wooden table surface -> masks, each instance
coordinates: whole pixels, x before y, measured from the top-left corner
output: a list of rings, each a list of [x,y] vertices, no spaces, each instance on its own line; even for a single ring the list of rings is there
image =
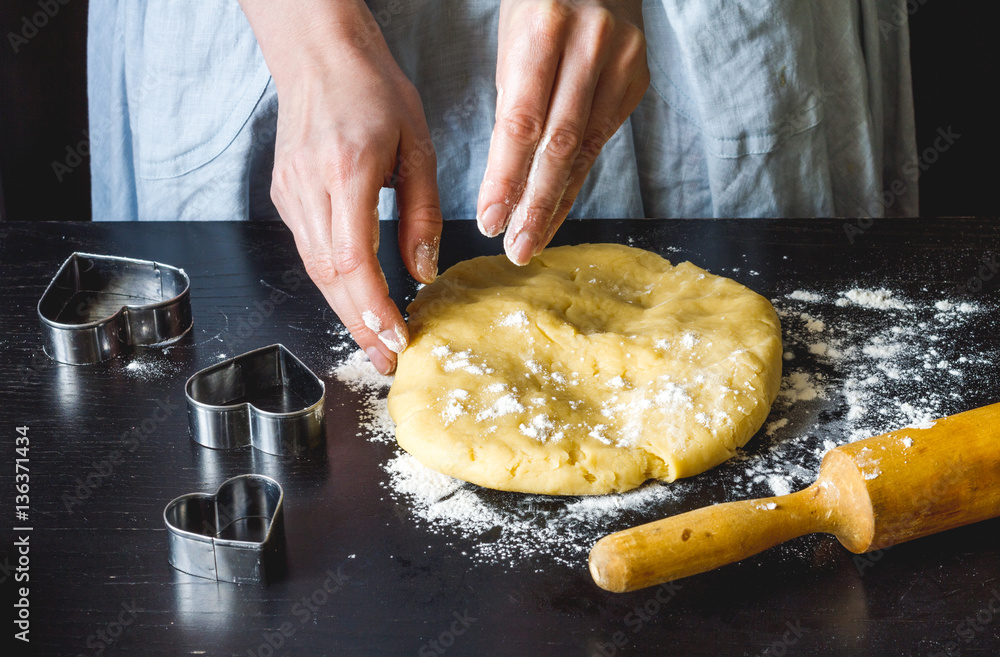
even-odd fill
[[[0,436],[2,440],[0,574],[5,600],[3,645],[14,645],[17,654],[90,655],[694,655],[1000,655],[1000,603],[1000,520],[991,520],[893,548],[862,567],[830,536],[799,539],[744,562],[683,581],[678,589],[612,595],[594,586],[583,561],[571,566],[545,560],[491,565],[464,557],[468,540],[430,532],[398,511],[385,490],[384,464],[392,449],[358,438],[358,398],[328,373],[339,356],[328,347],[339,322],[304,276],[288,232],[282,225],[240,223],[0,224]],[[993,220],[924,221],[584,221],[567,223],[556,243],[595,241],[629,242],[716,271],[740,269],[730,275],[770,298],[793,289],[852,285],[889,286],[916,298],[944,289],[980,302],[998,298],[1000,278],[977,274],[979,265],[1000,253],[1000,230]],[[142,354],[157,367],[155,374],[129,371],[127,358],[96,366],[72,367],[51,362],[42,352],[36,303],[61,262],[74,250],[152,259],[184,268],[192,276],[193,332],[170,351]],[[326,447],[322,455],[301,459],[273,457],[249,450],[216,453],[189,440],[182,384],[190,374],[219,358],[280,341],[320,374],[327,383]],[[286,494],[287,576],[266,586],[220,584],[183,575],[169,567],[162,513],[166,502],[186,492],[212,491],[226,478],[246,471],[267,474],[281,481]],[[14,507],[17,427],[30,427],[29,582],[17,582],[19,526]],[[470,222],[449,222],[442,244],[442,267],[476,255],[498,253],[500,240],[485,240]],[[395,224],[383,223],[381,256],[393,296],[402,306],[415,289],[396,253]],[[1000,400],[996,364],[974,382],[956,382],[954,412]],[[964,347],[991,355],[1000,351],[996,320],[969,331]],[[20,587],[29,586],[30,645],[14,641]],[[288,297],[272,311],[259,312],[276,289]],[[717,500],[685,498],[675,513]],[[289,292],[288,280],[304,281]]]

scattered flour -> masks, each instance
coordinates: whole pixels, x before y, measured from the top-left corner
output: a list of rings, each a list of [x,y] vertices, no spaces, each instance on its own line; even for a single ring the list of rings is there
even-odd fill
[[[550,497],[487,490],[429,470],[394,445],[394,425],[386,409],[386,394],[393,378],[378,374],[361,351],[352,352],[333,369],[336,379],[360,396],[359,435],[385,446],[386,494],[412,511],[411,518],[426,531],[445,536],[473,560],[494,563],[557,563],[580,567],[594,542],[607,533],[715,502],[789,494],[814,482],[823,454],[837,446],[902,427],[918,430],[933,426],[933,419],[968,409],[962,391],[996,387],[992,373],[998,354],[976,350],[976,330],[996,331],[986,320],[998,311],[986,301],[974,304],[943,299],[904,299],[889,289],[792,291],[773,301],[782,320],[785,369],[780,393],[763,431],[733,458],[704,475],[667,484],[655,481],[628,493],[589,497]],[[523,411],[529,400],[520,400],[514,382],[493,384],[487,389],[498,396],[483,417]],[[666,379],[647,402],[680,411],[691,406],[687,391]],[[557,439],[556,427],[542,404],[520,428],[523,434],[542,440]],[[440,346],[433,352],[446,368],[485,368],[473,355]],[[465,412],[462,391],[449,392],[447,414]],[[516,328],[529,319],[512,312],[497,324]],[[698,337],[688,333],[676,346],[664,343],[657,348],[691,348]],[[578,376],[574,371],[559,381],[550,373],[553,384],[567,385]],[[880,472],[874,463],[863,472],[867,479],[878,478]],[[915,438],[904,435],[898,449],[912,448]],[[603,402],[608,413],[619,411],[611,396]],[[612,390],[629,383],[612,379],[608,384]],[[600,424],[594,428],[595,439],[604,436]],[[332,346],[333,354],[345,350],[340,344]]]
[[[180,368],[175,362],[152,355],[140,354],[133,354],[123,367],[124,372],[131,378],[147,381],[164,378],[178,373]]]
[[[778,397],[786,399],[790,402],[808,401],[824,397],[824,389],[818,381],[822,375],[801,371],[794,371],[783,378],[782,387]]]
[[[787,426],[789,422],[788,418],[781,418],[779,420],[767,423],[765,430],[765,434],[768,436],[773,436],[778,430]]]
[[[894,343],[886,344],[879,341],[873,341],[872,343],[864,346],[862,350],[865,355],[880,359],[886,359],[896,357],[903,349],[903,345],[899,343]]]
[[[554,424],[547,414],[538,414],[532,418],[528,425],[520,424],[519,429],[524,435],[546,443],[551,439],[557,441],[562,437],[562,432],[556,432]]]
[[[788,495],[791,491],[791,484],[787,479],[778,474],[772,474],[767,477],[767,482],[770,487],[773,494],[777,496],[782,495]]]
[[[395,426],[388,412],[387,391],[392,382],[393,377],[383,375],[377,371],[362,351],[358,350],[351,353],[343,362],[336,366],[333,372],[335,378],[353,391],[363,395],[363,403],[359,405],[359,429],[358,436],[366,437],[369,441],[391,444],[395,443]]]
[[[449,392],[444,410],[442,411],[442,415],[445,426],[449,425],[466,412],[463,402],[469,395],[468,391],[461,389],[456,389]]]
[[[911,308],[911,306],[896,298],[892,291],[885,289],[871,290],[856,288],[841,293],[841,298],[837,300],[836,305],[845,306],[851,303],[866,308],[878,310],[903,310]]]
[[[811,332],[822,332],[825,328],[825,323],[821,320],[812,317],[803,312],[800,317],[805,323],[805,328]]]
[[[822,300],[822,296],[816,293],[807,291],[797,290],[785,295],[789,298],[794,300],[810,302],[818,302]]]
[[[527,315],[524,311],[516,311],[518,312],[511,313],[503,317],[498,323],[499,326],[504,327],[527,327],[529,324],[529,319]]]
[[[507,393],[497,399],[493,405],[479,412],[476,417],[476,421],[482,421],[524,411],[525,408],[512,393]]]

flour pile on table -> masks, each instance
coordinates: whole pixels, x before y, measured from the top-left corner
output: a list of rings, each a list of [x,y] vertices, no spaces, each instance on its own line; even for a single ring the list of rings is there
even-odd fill
[[[988,373],[998,354],[977,349],[975,331],[997,331],[993,302],[981,298],[972,303],[944,298],[908,299],[891,290],[857,288],[839,291],[793,290],[772,301],[783,323],[784,369],[781,392],[762,431],[734,458],[699,476],[668,484],[653,482],[628,493],[589,497],[550,497],[487,490],[432,471],[394,445],[394,427],[385,403],[392,378],[378,374],[360,351],[355,351],[334,368],[333,375],[360,396],[359,436],[392,447],[385,465],[387,495],[411,509],[414,518],[430,532],[454,538],[474,559],[491,562],[582,563],[596,540],[608,533],[711,503],[784,494],[803,488],[815,479],[823,453],[836,446],[969,409],[961,391],[976,391],[995,384]]]
[[[111,371],[119,371],[130,378],[147,382],[167,378],[179,373],[181,369],[180,365],[161,354],[157,354],[151,350],[145,350],[139,353],[131,354],[125,358],[117,359],[110,364]]]

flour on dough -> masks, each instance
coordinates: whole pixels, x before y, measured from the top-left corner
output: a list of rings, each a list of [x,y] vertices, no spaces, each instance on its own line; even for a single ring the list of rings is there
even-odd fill
[[[779,389],[782,353],[780,323],[769,301],[734,281],[710,274],[687,262],[674,266],[654,253],[620,245],[590,244],[547,249],[523,268],[514,265],[504,256],[479,257],[453,266],[419,292],[408,310],[411,342],[400,357],[388,402],[399,445],[427,466],[445,474],[489,488],[555,495],[601,494],[635,488],[651,477],[668,481],[697,474],[731,457],[761,426]]]

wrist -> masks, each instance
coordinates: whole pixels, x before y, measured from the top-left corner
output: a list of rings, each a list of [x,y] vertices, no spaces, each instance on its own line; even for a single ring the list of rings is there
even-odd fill
[[[239,0],[257,40],[276,85],[281,86],[313,71],[325,74],[342,66],[345,61],[361,56],[370,56],[389,53],[377,23],[363,0],[294,0],[290,1],[262,0]]]

